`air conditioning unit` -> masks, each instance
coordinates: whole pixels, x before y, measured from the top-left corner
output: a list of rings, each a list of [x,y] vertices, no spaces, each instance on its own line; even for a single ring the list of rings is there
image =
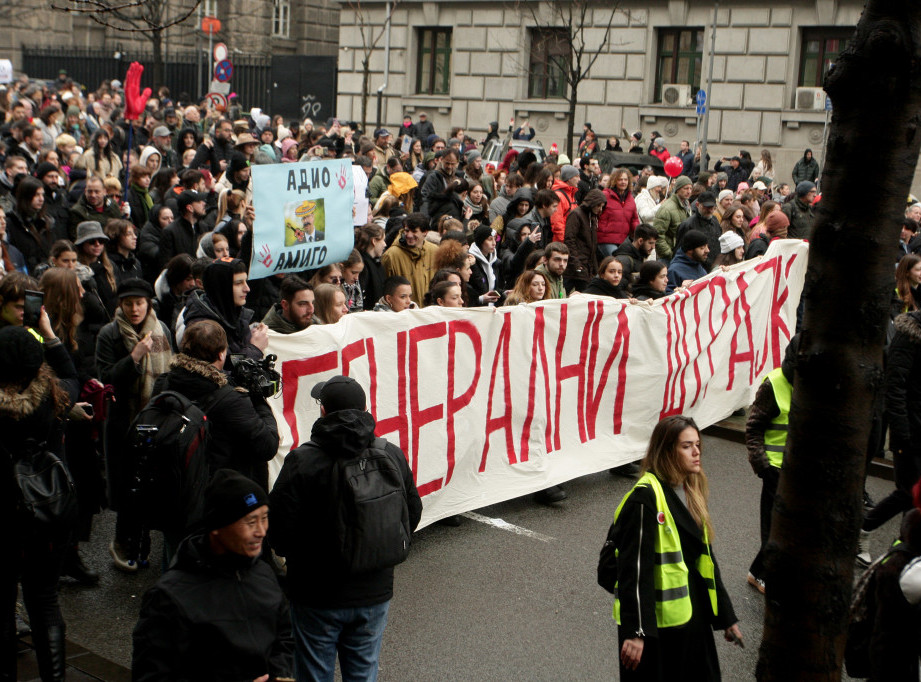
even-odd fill
[[[798,110],[823,111],[825,108],[826,94],[822,87],[798,87],[796,90],[796,104],[795,108]]]
[[[693,105],[691,86],[686,84],[664,84],[662,88],[661,103],[675,107],[687,107]]]

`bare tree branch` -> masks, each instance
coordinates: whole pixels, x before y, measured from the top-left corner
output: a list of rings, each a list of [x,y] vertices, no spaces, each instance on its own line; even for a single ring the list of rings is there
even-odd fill
[[[346,4],[354,13],[358,23],[359,35],[361,39],[361,49],[362,57],[361,62],[362,74],[361,111],[361,123],[363,129],[367,129],[367,106],[370,93],[370,62],[372,54],[386,31],[387,24],[400,4],[400,0],[393,0],[389,12],[385,18],[380,30],[375,37],[373,26],[363,10],[361,0],[351,0]]]

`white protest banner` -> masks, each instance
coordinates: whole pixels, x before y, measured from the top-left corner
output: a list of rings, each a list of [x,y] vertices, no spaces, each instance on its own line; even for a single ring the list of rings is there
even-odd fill
[[[763,376],[779,365],[793,331],[807,263],[808,244],[798,240],[778,240],[771,243],[766,255],[698,280],[685,291],[645,305],[604,297],[585,296],[502,308],[456,309],[435,307],[392,313],[352,313],[334,325],[316,326],[292,335],[271,334],[268,352],[278,354],[283,384],[281,394],[270,401],[282,437],[278,455],[270,466],[273,481],[289,449],[307,440],[320,409],[309,393],[314,384],[339,373],[354,377],[366,390],[369,409],[377,420],[377,434],[399,445],[406,455],[424,503],[422,524],[519,496],[641,458],[656,421],[672,413],[692,416],[702,429],[750,403]]]
[[[13,68],[11,60],[7,59],[0,59],[0,84],[11,83],[13,80]]]
[[[354,245],[352,209],[354,199],[352,165],[348,159],[300,163],[252,165],[253,199],[255,214],[253,230],[253,255],[248,279],[257,279],[280,273],[303,271],[346,260]]]

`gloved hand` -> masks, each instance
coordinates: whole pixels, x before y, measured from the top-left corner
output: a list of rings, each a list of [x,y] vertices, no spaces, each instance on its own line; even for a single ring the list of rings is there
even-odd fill
[[[140,81],[144,68],[139,62],[132,62],[125,78],[124,93],[125,104],[124,117],[127,121],[137,120],[144,109],[152,91],[149,87],[140,92]]]

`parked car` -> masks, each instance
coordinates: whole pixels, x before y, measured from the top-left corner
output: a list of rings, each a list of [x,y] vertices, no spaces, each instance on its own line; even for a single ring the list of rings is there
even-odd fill
[[[514,149],[520,153],[526,151],[530,151],[534,153],[538,163],[542,163],[546,159],[547,153],[540,141],[536,141],[516,140],[515,139],[502,141],[498,140],[491,140],[484,150],[483,155],[483,165],[492,164],[498,167],[510,149]]]

